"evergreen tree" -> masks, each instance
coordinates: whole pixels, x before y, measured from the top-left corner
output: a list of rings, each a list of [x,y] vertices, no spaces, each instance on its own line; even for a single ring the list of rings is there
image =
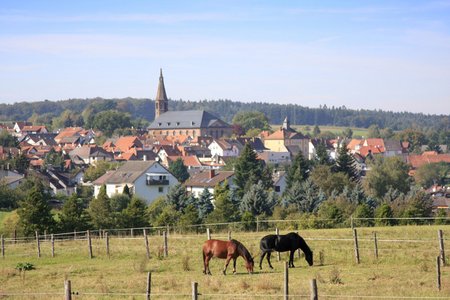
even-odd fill
[[[214,210],[214,207],[211,200],[212,200],[213,196],[209,191],[209,189],[205,187],[197,202],[198,213],[198,217],[202,220],[210,213]]]
[[[133,196],[127,207],[122,211],[122,216],[123,216],[122,220],[124,221],[123,226],[126,228],[132,228],[145,227],[149,225],[148,219],[147,208],[146,204],[143,200],[136,196]]]
[[[322,202],[326,200],[326,196],[309,178],[303,182],[295,182],[292,187],[288,189],[284,199],[284,204],[292,204],[296,206],[300,212],[316,212],[321,204]]]
[[[186,195],[186,191],[185,187],[181,184],[179,183],[170,188],[168,193],[166,196],[166,202],[170,205],[174,207],[174,209],[181,212],[185,208],[187,204],[188,198]]]
[[[336,172],[340,172],[344,173],[348,175],[350,179],[354,180],[358,180],[358,176],[357,171],[354,165],[354,159],[352,155],[348,153],[347,145],[344,141],[340,147],[339,147],[336,160],[335,163],[335,168]]]
[[[376,218],[375,222],[377,226],[386,226],[393,225],[397,222],[394,222],[396,221],[390,218],[393,218],[393,212],[391,207],[386,203],[383,203],[375,209],[375,218]]]
[[[127,195],[130,199],[132,196],[130,189],[127,184],[124,186],[124,188],[122,194]]]
[[[239,157],[234,164],[235,170],[234,182],[237,187],[237,194],[241,199],[245,191],[246,185],[248,187],[256,183],[261,179],[262,175],[262,166],[261,162],[257,159],[257,155],[253,149],[250,144],[247,143],[244,147]]]
[[[310,164],[308,160],[306,159],[301,151],[299,151],[291,165],[288,167],[286,179],[287,188],[290,188],[294,182],[301,182],[307,179],[309,175],[310,168]]]
[[[187,205],[183,212],[183,214],[179,217],[178,221],[178,225],[180,226],[184,226],[198,224],[200,223],[199,211],[194,205],[190,204],[188,205]]]
[[[97,197],[92,199],[89,206],[88,211],[91,219],[91,223],[94,228],[99,229],[105,228],[109,228],[113,225],[112,210],[110,204],[110,199],[106,192],[106,186],[102,184],[102,186]]]
[[[124,210],[129,204],[131,200],[131,199],[128,195],[124,194],[114,194],[110,199],[109,204],[110,202],[110,208],[112,212],[120,212]]]
[[[374,220],[369,218],[373,218],[374,214],[373,210],[372,210],[368,204],[364,203],[358,205],[353,215],[355,219],[356,218],[363,218],[362,220],[356,220],[358,226],[373,226],[374,224]],[[368,218],[366,219],[365,220],[364,218]]]
[[[321,132],[321,131],[318,125],[315,125],[313,129],[313,136],[317,137]]]
[[[223,183],[225,184],[220,185],[220,184],[216,185],[214,192],[214,210],[207,216],[206,220],[208,223],[213,222],[232,222],[237,220],[239,213],[237,208],[232,201],[232,196],[233,194],[227,182]]]
[[[330,165],[330,158],[324,141],[320,141],[317,145],[316,150],[316,154],[315,161],[320,165]]]
[[[274,206],[276,205],[276,200],[273,196],[269,197],[270,192],[265,189],[261,180],[257,184],[253,185],[244,195],[241,202],[240,206],[240,210],[249,212],[255,216],[263,214],[270,215],[272,214]]]
[[[21,153],[21,154],[16,157],[13,161],[14,168],[19,172],[19,173],[24,174],[25,172],[29,167],[30,162],[29,161],[24,152]]]
[[[187,167],[184,164],[182,159],[181,158],[177,158],[175,161],[170,163],[169,167],[169,171],[176,177],[178,181],[183,182],[184,182],[188,179],[190,175],[189,175]]]
[[[83,200],[78,198],[78,195],[74,192],[65,202],[62,208],[59,216],[60,224],[60,228],[65,232],[80,231],[84,230],[88,228],[88,220],[89,218],[86,212],[84,207]]]
[[[33,235],[36,230],[42,233],[46,230],[52,233],[55,223],[51,213],[51,209],[47,201],[49,195],[45,191],[44,185],[38,181],[37,181],[24,200],[19,203],[18,215],[20,219],[19,223],[22,228],[25,235],[28,236]]]

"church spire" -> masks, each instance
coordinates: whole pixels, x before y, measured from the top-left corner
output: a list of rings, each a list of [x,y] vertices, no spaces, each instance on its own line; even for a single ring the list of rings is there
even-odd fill
[[[165,89],[163,76],[162,71],[162,67],[160,70],[160,74],[158,87],[157,94],[155,100],[155,118],[157,118],[163,113],[167,112],[168,110],[168,100]]]

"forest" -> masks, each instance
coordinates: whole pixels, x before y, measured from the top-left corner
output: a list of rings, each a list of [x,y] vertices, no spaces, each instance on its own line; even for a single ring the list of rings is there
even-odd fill
[[[449,114],[435,115],[430,115],[419,113],[385,111],[379,110],[356,110],[343,107],[328,107],[324,105],[314,108],[293,104],[283,104],[256,102],[246,103],[228,100],[213,100],[189,101],[181,100],[169,100],[169,110],[206,110],[216,115],[229,123],[238,112],[247,111],[258,111],[264,113],[272,124],[281,124],[287,115],[292,125],[309,125],[354,127],[367,128],[372,125],[376,125],[380,128],[389,128],[395,131],[403,130],[409,128],[432,129],[437,130],[449,128],[450,118]],[[114,110],[128,114],[134,126],[144,126],[153,120],[155,115],[154,101],[150,99],[137,99],[133,98],[113,99],[94,98],[92,99],[72,99],[57,101],[20,102],[12,104],[0,104],[0,121],[30,121],[51,126],[55,119],[70,116],[69,125],[91,125],[82,122],[81,118],[87,119],[89,114],[109,110]]]

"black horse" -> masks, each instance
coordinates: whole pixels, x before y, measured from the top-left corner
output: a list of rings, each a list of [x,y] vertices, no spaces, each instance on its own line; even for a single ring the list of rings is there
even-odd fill
[[[270,268],[274,269],[273,268],[270,261],[271,252],[276,251],[281,252],[290,251],[289,267],[295,268],[293,261],[295,250],[300,249],[304,252],[306,261],[308,262],[309,266],[313,266],[313,253],[302,237],[300,237],[296,232],[292,232],[285,235],[268,235],[262,238],[260,242],[260,248],[262,252],[259,266],[262,270],[262,262],[265,255],[267,254],[267,260]]]

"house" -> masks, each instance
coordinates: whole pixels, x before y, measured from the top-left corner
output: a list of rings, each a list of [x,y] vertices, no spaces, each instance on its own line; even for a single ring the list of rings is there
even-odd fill
[[[56,141],[54,139],[56,135],[57,134],[49,133],[45,133],[41,134],[37,133],[31,133],[24,135],[20,142],[25,142],[31,145],[53,146],[57,145]]]
[[[32,123],[31,122],[27,122],[19,121],[14,124],[13,128],[16,133],[21,133],[23,128],[26,126],[32,126]]]
[[[209,112],[201,110],[175,111],[169,111],[168,99],[166,94],[162,72],[161,69],[157,94],[155,101],[155,119],[148,128],[149,134],[154,137],[163,136],[189,136],[193,138],[200,136],[210,136],[215,138],[228,137],[232,135],[232,126],[223,121]]]
[[[287,179],[286,181],[287,173],[284,171],[275,171],[272,176],[273,181],[274,185],[274,190],[277,195],[280,196],[283,194],[287,186]]]
[[[264,139],[264,146],[272,151],[277,152],[289,152],[286,146],[298,146],[302,152],[305,157],[308,157],[309,147],[309,138],[297,132],[291,128],[288,118],[286,117],[281,128],[270,135]]]
[[[81,165],[85,165],[94,164],[98,161],[109,161],[113,160],[113,155],[102,148],[97,146],[85,145],[68,152],[70,157],[75,164]]]
[[[168,167],[169,163],[168,158],[170,156],[181,156],[181,152],[179,151],[177,147],[164,145],[161,145],[154,148],[158,149],[156,151],[157,156],[158,156],[161,163],[167,167]]]
[[[438,154],[437,152],[433,151],[427,151],[419,155],[410,154],[407,158],[407,162],[411,165],[411,168],[410,175],[414,175],[416,170],[420,167],[427,164],[434,163],[444,162],[450,164],[450,154]]]
[[[69,172],[61,172],[51,168],[48,168],[40,170],[34,171],[34,174],[46,182],[47,182],[53,195],[56,195],[60,194],[68,196],[76,192],[76,185],[77,183]]]
[[[193,175],[183,184],[189,194],[193,194],[198,199],[206,187],[213,196],[214,193],[214,189],[217,184],[222,184],[226,181],[228,181],[230,188],[234,188],[233,177],[234,179],[234,171],[220,171],[212,169],[210,170],[204,171]]]
[[[154,161],[127,161],[120,168],[115,171],[110,171],[93,182],[94,190],[94,196],[97,197],[99,193],[101,186],[105,184],[107,195],[111,197],[116,194],[122,193],[126,184],[128,186],[132,194],[136,195],[144,200],[148,204],[152,203],[156,198],[166,195],[172,186],[178,184],[178,181],[173,174],[158,162]]]
[[[385,141],[384,139],[385,151],[384,156],[388,157],[395,156],[402,156],[407,153],[407,149],[405,149],[402,147],[402,143],[400,141],[392,139],[386,139]]]
[[[243,146],[239,141],[231,139],[214,139],[207,148],[211,151],[211,156],[216,156],[225,157],[223,156],[229,157],[227,156],[234,157],[238,157]]]
[[[24,175],[18,173],[7,169],[10,167],[8,166],[5,170],[2,165],[2,169],[0,169],[0,183],[5,183],[8,187],[13,189],[17,187],[24,179]]]
[[[79,144],[83,145],[86,144],[95,144],[95,135],[94,131],[90,130],[83,129],[82,127],[68,127],[60,130],[58,134],[55,138],[55,140],[58,144],[62,142],[63,141],[70,141],[64,139],[74,137],[79,137]]]

